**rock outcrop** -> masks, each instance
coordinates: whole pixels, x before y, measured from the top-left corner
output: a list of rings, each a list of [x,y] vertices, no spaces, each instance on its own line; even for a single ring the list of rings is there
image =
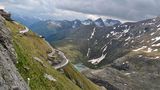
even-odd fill
[[[16,63],[16,54],[12,44],[12,41],[10,32],[5,25],[5,20],[0,14],[0,90],[29,90],[29,88],[25,81],[24,80],[19,73],[14,63]]]
[[[11,14],[6,12],[2,9],[0,9],[0,15],[6,19],[6,20],[11,21],[12,21],[11,16]]]

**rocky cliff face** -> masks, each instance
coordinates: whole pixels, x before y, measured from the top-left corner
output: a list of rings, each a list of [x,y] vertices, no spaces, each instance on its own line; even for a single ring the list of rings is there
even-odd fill
[[[16,64],[16,54],[12,45],[12,42],[10,32],[5,26],[4,24],[5,22],[4,18],[1,15],[0,17],[0,90],[29,90],[29,87],[28,86],[21,76],[17,70],[17,69],[14,64],[15,62]]]

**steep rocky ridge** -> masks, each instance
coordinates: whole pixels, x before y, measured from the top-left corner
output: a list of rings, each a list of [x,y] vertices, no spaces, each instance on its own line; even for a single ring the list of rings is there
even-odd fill
[[[15,65],[16,61],[16,53],[13,47],[13,43],[11,37],[11,33],[7,27],[6,27],[4,23],[5,23],[5,19],[0,15],[0,90],[29,90],[29,87],[28,86],[24,80],[21,76],[17,69]]]

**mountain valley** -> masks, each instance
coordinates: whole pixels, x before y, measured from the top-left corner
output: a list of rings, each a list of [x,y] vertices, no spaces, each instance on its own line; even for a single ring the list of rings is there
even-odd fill
[[[146,86],[145,90],[155,89],[159,89],[158,84],[160,83],[158,77],[159,79],[159,62],[160,56],[159,50],[160,44],[159,46],[160,17],[155,18],[137,22],[127,22],[122,24],[118,23],[113,25],[105,26],[105,23],[95,24],[91,23],[92,20],[87,20],[86,23],[76,28],[71,28],[69,32],[66,29],[67,35],[63,38],[51,41],[50,41],[54,47],[56,47],[64,52],[66,56],[70,59],[72,63],[76,64],[81,63],[86,66],[90,68],[85,70],[80,71],[85,74],[89,79],[96,83],[105,87],[110,90],[114,89],[116,90],[120,89],[121,90],[129,90],[135,88],[140,89],[144,89],[144,86]],[[97,21],[101,21],[99,18]]]

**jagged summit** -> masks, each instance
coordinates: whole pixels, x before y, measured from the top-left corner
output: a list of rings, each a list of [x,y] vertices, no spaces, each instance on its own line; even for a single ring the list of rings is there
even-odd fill
[[[88,19],[81,22],[83,23],[81,24],[86,25],[93,25],[94,23],[92,19]]]
[[[98,18],[98,19],[94,21],[95,25],[99,27],[104,27],[105,25],[102,19],[100,18]]]
[[[107,19],[104,21],[106,26],[112,26],[117,24],[121,24],[121,22],[119,20]]]

